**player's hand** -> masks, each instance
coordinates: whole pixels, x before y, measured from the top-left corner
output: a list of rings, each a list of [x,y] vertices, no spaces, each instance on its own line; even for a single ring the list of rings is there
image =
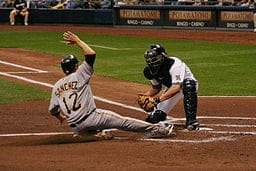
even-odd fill
[[[55,117],[60,121],[60,125],[62,125],[64,121],[65,121],[67,117],[62,113],[61,113]]]
[[[75,44],[79,41],[81,41],[77,35],[69,31],[65,32],[64,31],[63,38],[66,42],[68,44]]]

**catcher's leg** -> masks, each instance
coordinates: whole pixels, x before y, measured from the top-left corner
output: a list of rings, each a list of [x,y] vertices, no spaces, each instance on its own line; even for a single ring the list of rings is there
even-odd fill
[[[180,100],[182,99],[183,95],[182,91],[179,92],[170,98],[161,102],[157,105],[157,109],[162,111],[166,113],[167,114],[169,114],[171,111]]]
[[[146,119],[147,122],[152,123],[158,123],[158,122],[166,120],[167,116],[169,113],[173,108],[182,98],[182,92],[179,92],[172,97],[159,103],[157,106],[157,109],[150,114]]]
[[[198,104],[197,95],[197,85],[196,81],[195,81],[191,79],[185,79],[183,83],[183,90],[184,98],[183,100],[184,104],[184,108],[186,116],[186,125],[187,129],[192,130],[194,130],[198,128],[199,124],[196,119],[197,109],[197,102]]]

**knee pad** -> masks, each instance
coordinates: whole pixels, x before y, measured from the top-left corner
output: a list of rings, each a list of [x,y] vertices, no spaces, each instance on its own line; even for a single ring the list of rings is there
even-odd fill
[[[184,98],[183,100],[184,104],[184,108],[186,116],[186,123],[188,123],[192,121],[196,120],[197,106],[198,101],[197,98],[197,93],[196,84],[195,80],[189,79],[185,79],[183,83],[183,90]]]
[[[157,110],[155,111],[146,118],[146,122],[148,122],[154,124],[159,122],[162,121],[166,120],[167,114],[164,112],[160,110]]]

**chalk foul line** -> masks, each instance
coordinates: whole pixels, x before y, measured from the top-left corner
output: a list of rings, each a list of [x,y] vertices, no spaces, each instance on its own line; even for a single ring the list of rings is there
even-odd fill
[[[49,71],[46,71],[42,70],[29,67],[21,65],[20,65],[13,63],[8,62],[0,60],[0,63],[5,65],[9,65],[14,67],[21,68],[27,70],[34,71],[38,73],[46,73]]]
[[[220,141],[232,141],[237,140],[232,136],[223,136],[219,137],[216,137],[204,139],[196,140],[177,139],[159,138],[142,138],[134,139],[137,141],[143,141],[160,142],[164,142],[181,143],[208,143]],[[13,137],[30,136],[45,136],[62,135],[73,135],[73,132],[50,132],[48,133],[30,133],[12,134],[0,134],[0,137]],[[135,140],[133,139],[129,139],[129,137],[119,137],[117,136],[112,139],[117,140]]]
[[[26,82],[32,83],[35,84],[44,86],[49,87],[51,87],[52,89],[53,85],[51,84],[50,84],[38,81],[23,77],[19,76],[6,73],[2,72],[0,72],[0,76],[1,75],[9,77],[14,78],[25,81]]]

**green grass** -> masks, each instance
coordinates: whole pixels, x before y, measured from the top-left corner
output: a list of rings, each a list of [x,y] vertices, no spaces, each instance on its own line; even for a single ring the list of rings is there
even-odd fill
[[[50,92],[42,90],[38,88],[36,88],[11,81],[3,80],[5,79],[0,78],[0,83],[1,87],[0,92],[0,103],[10,103],[22,101],[26,101],[39,100],[46,99],[50,97]]]
[[[166,50],[170,55],[179,57],[187,63],[196,77],[199,81],[199,95],[256,95],[255,87],[256,83],[255,61],[256,55],[256,50],[255,45],[243,45],[236,43],[226,43],[188,40],[166,39],[129,36],[98,35],[78,32],[79,36],[88,43],[92,45],[97,45],[118,48],[130,48],[132,49],[114,50],[105,49],[98,47],[93,47],[97,53],[97,57],[95,65],[95,74],[99,75],[112,77],[133,82],[148,84],[148,82],[143,75],[143,69],[145,66],[143,55],[145,50],[153,43],[159,43],[165,46]],[[0,31],[0,47],[16,47],[28,49],[35,51],[45,52],[51,54],[63,55],[72,53],[78,56],[82,59],[82,54],[80,49],[75,46],[67,46],[62,43],[62,32],[16,31]]]

